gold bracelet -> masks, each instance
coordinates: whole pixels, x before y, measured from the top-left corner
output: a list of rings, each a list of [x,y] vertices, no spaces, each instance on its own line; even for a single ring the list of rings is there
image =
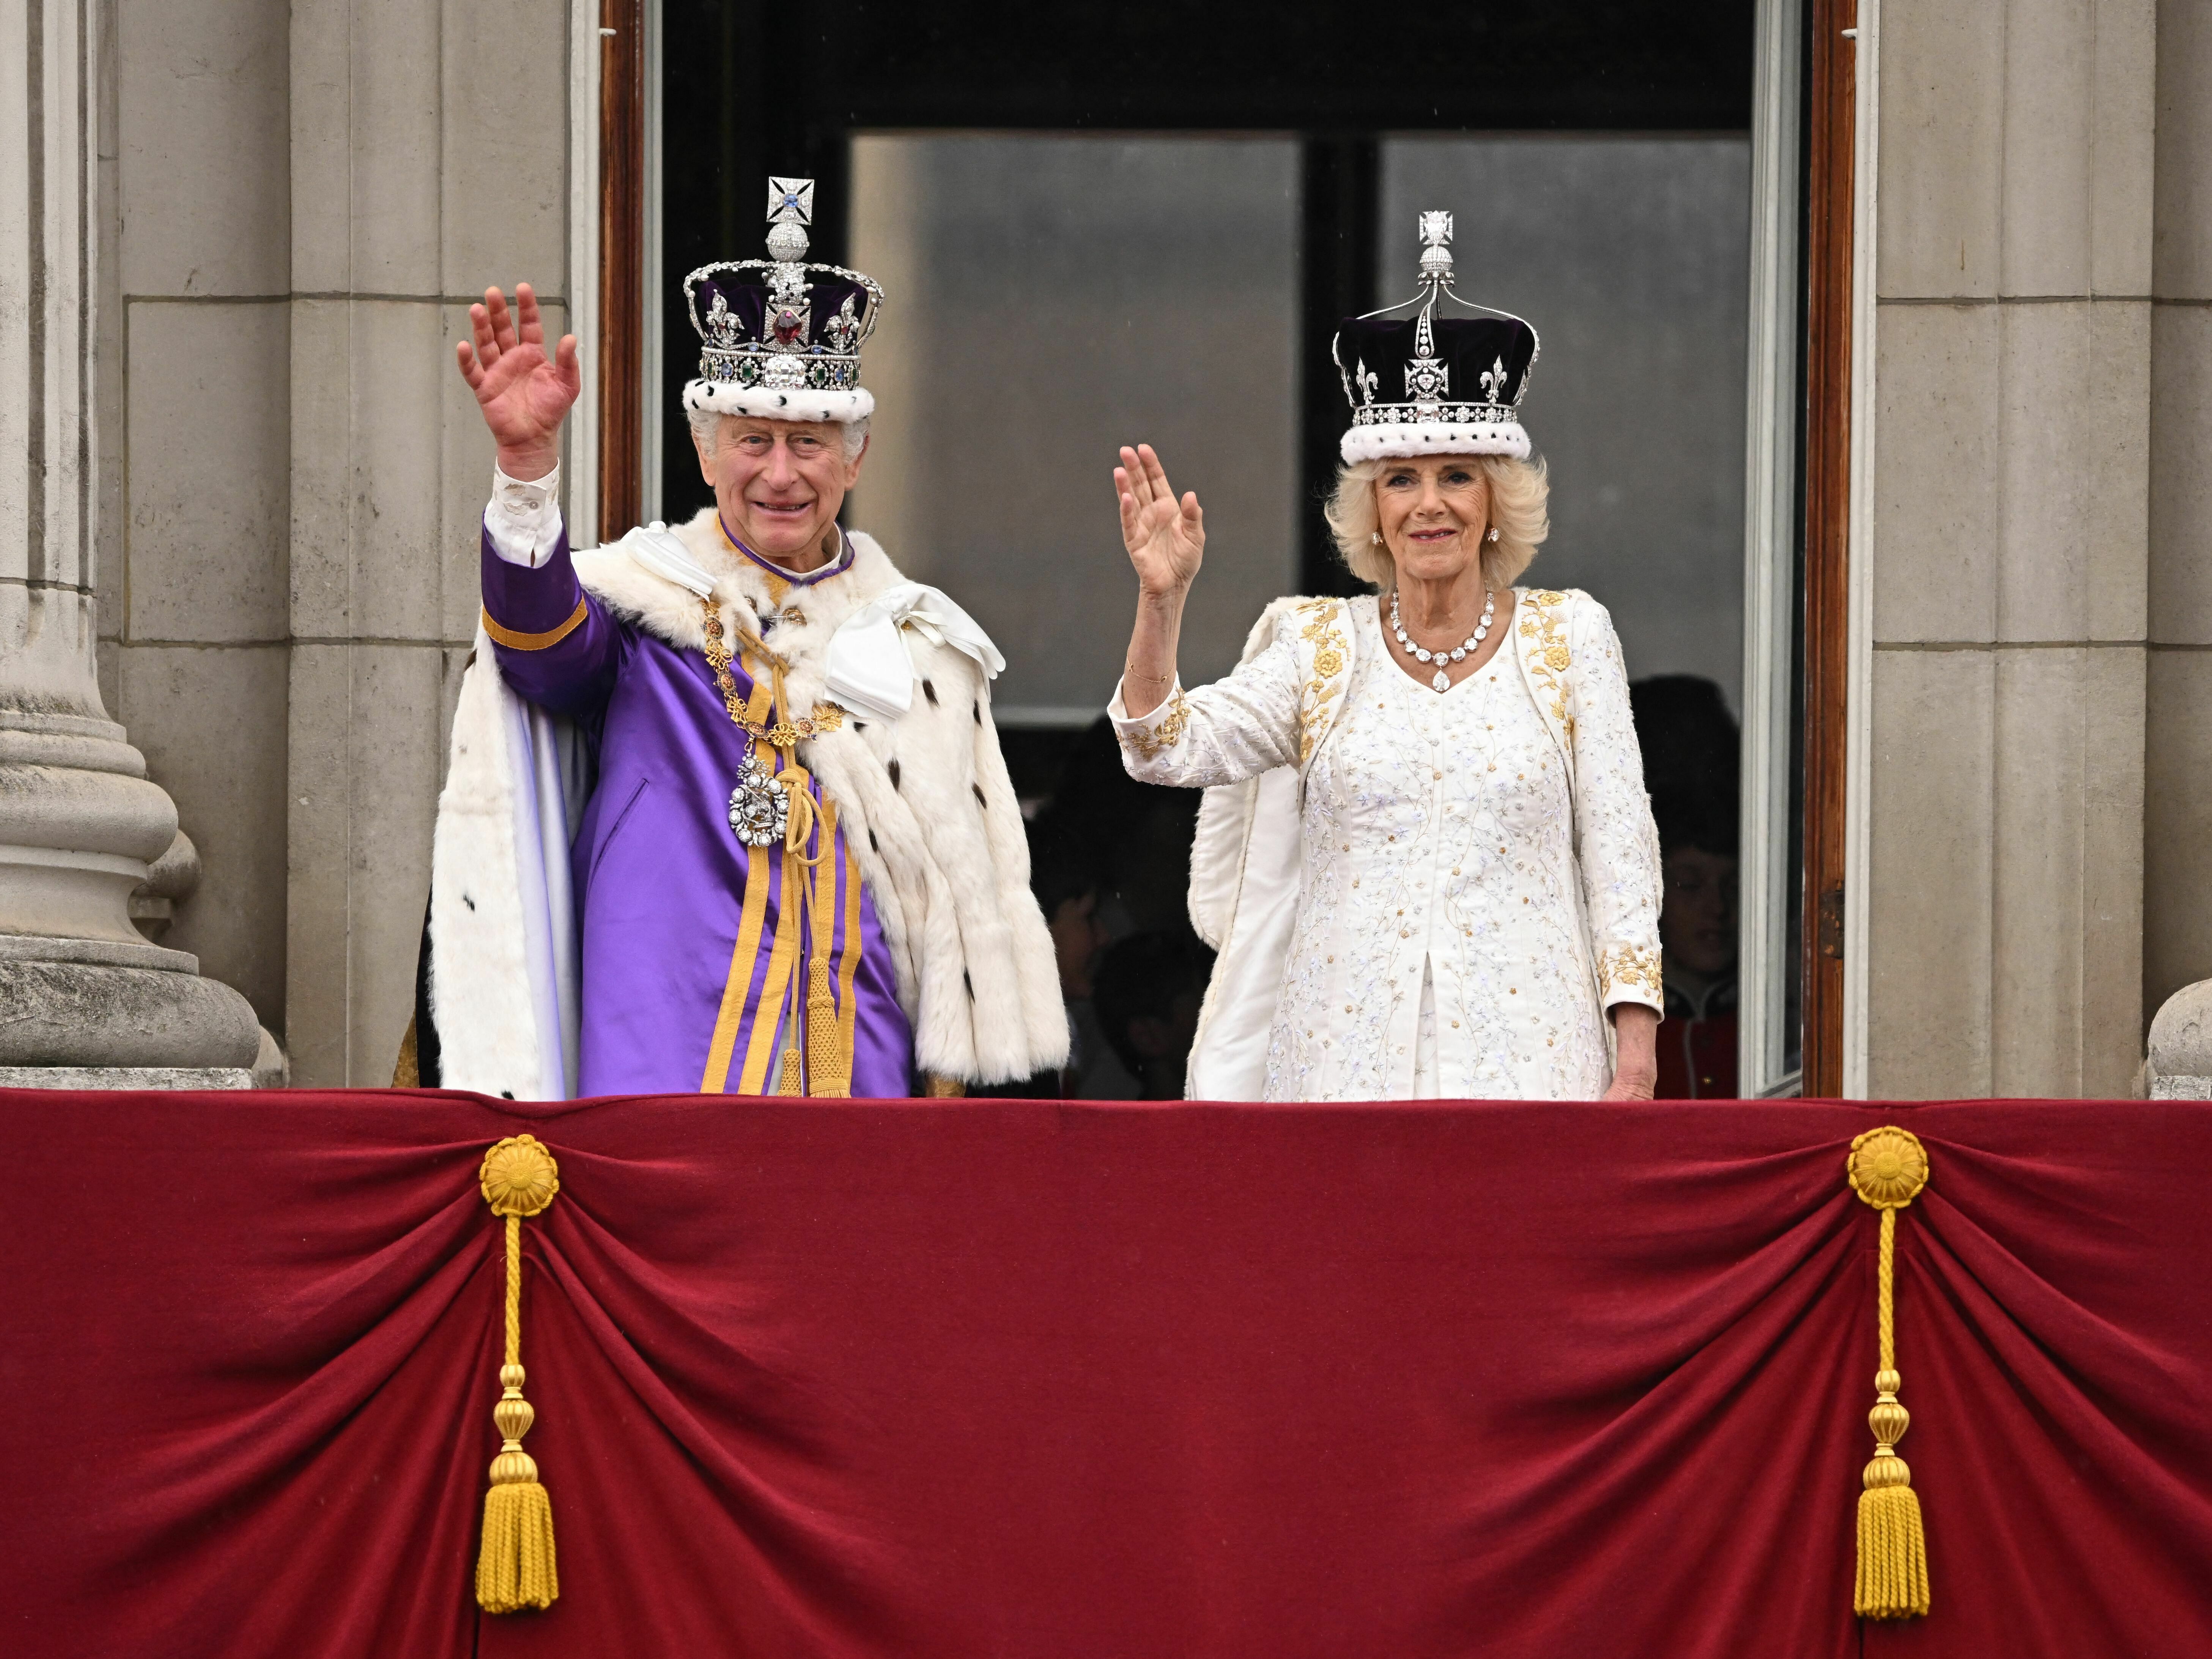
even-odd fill
[[[1176,676],[1172,674],[1164,677],[1136,675],[1129,663],[1125,661],[1124,680],[1132,679],[1146,684],[1157,684],[1165,686],[1175,684]]]

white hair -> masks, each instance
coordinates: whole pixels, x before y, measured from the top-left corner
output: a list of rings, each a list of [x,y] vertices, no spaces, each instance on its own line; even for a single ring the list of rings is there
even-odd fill
[[[1547,468],[1542,459],[1527,460],[1500,454],[1469,454],[1467,464],[1484,477],[1488,486],[1490,525],[1498,531],[1498,541],[1484,544],[1480,560],[1486,581],[1492,589],[1508,587],[1524,571],[1548,533]],[[1342,557],[1354,575],[1386,592],[1395,585],[1395,565],[1388,548],[1376,539],[1380,521],[1376,482],[1395,461],[1376,458],[1342,465],[1333,496],[1324,511]]]
[[[710,410],[692,409],[686,412],[695,441],[702,452],[711,457],[718,448],[722,422],[742,417]],[[866,442],[871,418],[864,415],[854,420],[837,423],[842,434],[844,458],[848,464],[858,459]]]

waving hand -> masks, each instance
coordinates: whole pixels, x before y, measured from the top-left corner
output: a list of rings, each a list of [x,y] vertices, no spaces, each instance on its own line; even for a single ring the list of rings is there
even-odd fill
[[[1194,493],[1186,493],[1178,501],[1156,453],[1148,444],[1120,450],[1121,463],[1114,471],[1125,544],[1145,595],[1154,597],[1179,596],[1189,587],[1201,563],[1205,538],[1202,512]]]
[[[545,353],[543,320],[532,286],[520,283],[515,291],[516,311],[513,316],[499,288],[487,289],[484,302],[470,307],[474,341],[457,343],[458,367],[478,399],[482,414],[498,446],[500,467],[511,477],[526,479],[544,477],[557,461],[559,428],[581,388],[575,337],[564,334],[550,361]]]

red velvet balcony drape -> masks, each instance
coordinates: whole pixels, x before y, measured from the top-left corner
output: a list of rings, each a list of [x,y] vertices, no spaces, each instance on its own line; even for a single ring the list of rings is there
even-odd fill
[[[9,1168],[0,1275],[0,1650],[26,1656],[769,1656],[941,1659],[1519,1659],[2212,1655],[2212,1109],[2179,1103],[1278,1108],[623,1100],[540,1107],[448,1094],[0,1097]],[[559,1542],[562,1599],[545,1614],[479,1616],[470,1590],[496,1385],[500,1239],[473,1182],[485,1146],[526,1128],[560,1158],[562,1196],[527,1228],[524,1347]],[[1872,1395],[1875,1218],[1843,1182],[1849,1137],[1889,1120],[1924,1139],[1935,1179],[1901,1229],[1898,1326],[1911,1462],[1926,1511],[1936,1608],[1924,1622],[1863,1628],[1850,1613],[1851,1526]]]

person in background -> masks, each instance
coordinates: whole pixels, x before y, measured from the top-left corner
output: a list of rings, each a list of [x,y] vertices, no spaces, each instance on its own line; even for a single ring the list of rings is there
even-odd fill
[[[1187,926],[1190,848],[1200,792],[1138,781],[1127,775],[1110,719],[1103,716],[1083,733],[1066,760],[1053,800],[1053,813],[1089,848],[1099,878],[1098,913],[1109,938],[1132,933],[1170,931]]]
[[[1662,939],[1666,1019],[1659,1036],[1656,1098],[1734,1097],[1737,1091],[1737,838],[1741,742],[1739,730],[1720,684],[1705,677],[1672,673],[1648,678],[1630,687],[1630,699],[1662,851]]]
[[[1103,876],[1090,838],[1079,833],[1065,811],[1050,806],[1028,824],[1031,890],[1046,920],[1054,943],[1060,988],[1069,1022],[1070,1048],[1066,1061],[1018,1085],[996,1085],[988,1091],[994,1096],[1030,1098],[1100,1097],[1098,1090],[1085,1088],[1092,1081],[1103,1085],[1105,1097],[1127,1098],[1136,1085],[1133,1073],[1123,1073],[1100,1033],[1092,1007],[1094,969],[1109,938],[1100,915]]]
[[[1139,1080],[1141,1091],[1133,1097],[1149,1100],[1180,1099],[1185,1093],[1187,1064],[1214,956],[1186,929],[1133,934],[1108,947],[1095,975],[1094,1002],[1099,1026],[1123,1064]]]
[[[1028,826],[1031,866],[1031,887],[1052,935],[1063,1001],[1073,1003],[1091,997],[1092,968],[1109,940],[1098,916],[1101,877],[1086,843],[1073,833],[1059,813],[1047,811]]]
[[[1738,838],[1734,799],[1662,797],[1654,801],[1662,854],[1663,889],[1660,922],[1666,1016],[1657,1048],[1656,1098],[1733,1098],[1737,1093]]]

